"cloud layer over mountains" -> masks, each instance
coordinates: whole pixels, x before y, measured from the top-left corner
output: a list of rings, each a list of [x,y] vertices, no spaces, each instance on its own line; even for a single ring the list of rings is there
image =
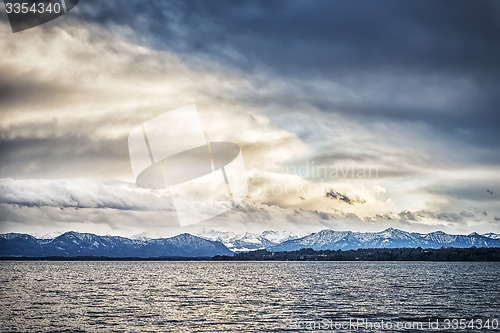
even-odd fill
[[[133,128],[161,113],[195,103],[208,140],[237,142],[242,148],[250,184],[248,200],[242,206],[201,226],[223,229],[286,229],[316,231],[328,226],[338,230],[381,231],[381,227],[405,225],[416,231],[500,232],[500,149],[498,145],[500,54],[500,4],[496,1],[421,1],[409,3],[394,0],[370,1],[244,1],[232,2],[187,0],[163,2],[86,0],[64,16],[45,25],[12,35],[5,15],[0,15],[0,188],[1,231],[53,231],[72,230],[129,235],[146,232],[161,235],[178,234],[174,214],[162,195],[138,189],[133,185],[126,138]],[[331,188],[347,198],[359,198],[363,205],[325,197]]]

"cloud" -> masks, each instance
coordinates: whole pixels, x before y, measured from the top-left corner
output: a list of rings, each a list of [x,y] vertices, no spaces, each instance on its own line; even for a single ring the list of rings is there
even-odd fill
[[[253,89],[239,71],[211,65],[211,61],[191,69],[179,55],[136,45],[124,39],[124,28],[116,28],[117,36],[96,26],[67,26],[62,28],[49,26],[46,30],[31,30],[17,37],[9,36],[0,42],[5,56],[0,60],[1,84],[8,93],[2,101],[0,147],[0,155],[3,162],[0,175],[13,178],[64,177],[106,177],[130,180],[131,174],[128,156],[127,137],[131,130],[145,121],[165,112],[193,103],[197,104],[201,120],[209,140],[237,142],[243,147],[245,159],[250,164],[255,160],[266,161],[263,165],[272,165],[289,159],[292,148],[298,154],[307,148],[294,133],[276,127],[249,105],[235,105],[233,96],[247,90],[250,95]],[[63,67],[69,70],[52,70]],[[26,89],[23,96],[21,87]]]
[[[352,66],[362,69],[376,65],[411,67],[452,67],[467,64],[479,64],[484,67],[497,61],[494,53],[478,51],[498,51],[498,47],[492,47],[491,42],[496,40],[495,29],[498,25],[497,16],[499,6],[496,1],[485,1],[478,5],[465,1],[445,1],[438,4],[429,0],[406,4],[393,0],[386,0],[376,3],[365,1],[358,5],[346,0],[327,3],[320,1],[311,1],[304,3],[292,3],[285,1],[241,1],[233,3],[214,1],[177,1],[147,5],[137,0],[117,6],[112,2],[102,4],[95,0],[78,5],[74,13],[84,22],[96,22],[108,28],[116,26],[127,26],[155,46],[173,49],[177,52],[214,54],[224,60],[231,57],[230,47],[250,62],[260,61],[273,68],[286,69],[294,75],[310,71],[311,67],[325,69],[325,75],[342,69],[348,73]],[[455,10],[453,14],[449,12],[449,4],[454,4]],[[469,49],[473,45],[478,52]],[[302,66],[297,68],[299,62]]]
[[[299,234],[330,228],[335,230],[370,231],[379,231],[391,226],[423,232],[442,230],[449,232],[498,232],[497,217],[481,211],[450,211],[446,212],[418,211],[403,211],[395,215],[391,214],[365,216],[337,211],[328,212],[320,210],[264,204],[247,200],[228,212],[197,224],[181,228],[172,205],[163,191],[141,189],[130,183],[81,179],[77,180],[21,180],[3,179],[0,183],[0,232],[25,232],[41,236],[50,232],[71,230],[128,236],[140,234],[154,236],[167,236],[187,232],[197,233],[204,228],[242,232],[272,230],[286,230]],[[210,206],[193,205],[194,210],[211,210]]]
[[[308,104],[324,112],[334,112],[363,123],[394,122],[408,129],[417,122],[425,124],[446,140],[488,149],[480,160],[487,160],[500,155],[493,139],[497,137],[496,128],[500,120],[496,107],[500,101],[497,92],[500,88],[498,83],[500,50],[495,33],[500,27],[498,1],[484,1],[479,4],[466,1],[445,1],[438,4],[428,1],[406,4],[391,0],[376,3],[365,1],[361,4],[354,4],[348,1],[293,3],[284,1],[258,2],[244,1],[230,4],[211,1],[204,2],[192,1],[144,6],[133,0],[116,12],[109,7],[90,4],[80,9],[82,17],[108,27],[116,25],[131,27],[154,47],[172,50],[189,57],[207,58],[251,74],[260,71],[289,83],[287,89],[290,93],[282,95],[278,90],[267,96],[250,96],[253,102],[264,106],[270,102],[291,105]],[[261,85],[266,90],[276,86],[276,80],[262,80]],[[88,14],[90,7],[100,15]],[[449,10],[450,5],[456,8],[452,14]]]
[[[150,210],[167,211],[172,210],[172,205],[168,198],[167,194],[159,190],[147,190],[129,183],[114,181],[103,182],[98,180],[79,179],[69,180],[60,179],[54,180],[42,180],[30,179],[24,180],[0,179],[0,203],[28,207],[42,207],[73,208],[77,209],[86,208],[99,209],[103,208],[121,210]]]
[[[208,140],[239,143],[253,187],[250,193],[252,204],[233,216],[242,227],[254,220],[263,225],[273,218],[292,229],[301,224],[341,227],[349,222],[361,229],[389,222],[450,227],[454,217],[459,225],[474,231],[499,214],[496,177],[500,163],[498,142],[499,104],[500,47],[495,32],[499,30],[498,1],[446,1],[437,3],[426,0],[404,5],[399,1],[387,0],[357,4],[348,1],[322,2],[267,1],[263,2],[177,1],[150,3],[134,0],[123,3],[87,0],[60,19],[19,34],[11,34],[6,20],[0,21],[2,57],[0,65],[0,176],[13,178],[2,182],[3,209],[16,221],[36,219],[36,212],[55,221],[60,207],[61,220],[74,221],[90,219],[111,226],[114,214],[132,225],[145,216],[161,223],[162,204],[129,186],[104,185],[71,178],[105,178],[132,181],[126,137],[135,126],[169,110],[196,103]],[[335,188],[338,198],[364,198],[364,205],[347,205],[324,197],[328,188]],[[467,227],[462,211],[488,211],[489,217],[471,218]],[[15,179],[66,178],[71,180],[47,181],[11,180]],[[287,189],[291,195],[273,194],[272,188]],[[227,225],[226,219],[208,222]],[[414,215],[418,212],[434,212],[424,216]],[[374,176],[361,176],[375,169]],[[326,175],[312,171],[327,169]]]
[[[216,1],[188,1],[165,3],[145,6],[139,1],[130,1],[119,7],[88,2],[79,7],[76,19],[86,22],[94,22],[107,29],[122,27],[136,31],[134,41],[160,49],[166,49],[191,59],[207,59],[250,73],[261,70],[285,80],[307,82],[301,87],[304,94],[290,94],[287,102],[304,101],[326,112],[339,112],[346,116],[368,120],[424,122],[438,131],[445,131],[454,140],[493,147],[490,139],[495,136],[495,124],[499,121],[497,112],[499,83],[496,79],[500,73],[498,62],[500,51],[495,33],[500,27],[498,18],[499,6],[497,1],[483,1],[479,4],[466,1],[445,1],[438,4],[429,0],[404,5],[395,0],[384,0],[376,3],[365,1],[361,4],[354,4],[348,1],[293,3],[284,1],[223,3]],[[320,89],[311,81],[325,82],[325,89]],[[318,98],[317,92],[331,92]],[[449,6],[455,7],[453,13],[449,11]]]
[[[326,192],[325,197],[338,200],[339,201],[344,202],[351,205],[356,204],[354,203],[362,204],[366,203],[366,201],[358,197],[359,196],[350,197],[337,191],[334,189],[330,189]]]

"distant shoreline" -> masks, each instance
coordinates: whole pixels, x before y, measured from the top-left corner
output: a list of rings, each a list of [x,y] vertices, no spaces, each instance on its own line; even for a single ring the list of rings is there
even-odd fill
[[[454,247],[435,249],[431,248],[425,249],[418,247],[416,248],[386,248],[380,249],[376,248],[349,250],[344,251],[340,250],[314,250],[310,248],[305,248],[295,251],[270,252],[264,249],[250,252],[236,254],[233,256],[215,256],[212,260],[221,261],[311,261],[433,261],[437,262],[442,261],[457,261],[470,262],[474,261],[483,262],[500,262],[500,248],[478,248],[474,247],[466,248],[452,248]]]
[[[58,256],[36,257],[0,257],[0,261],[218,261],[331,261],[351,261],[355,262],[368,261],[391,261],[422,262],[426,261],[435,262],[500,262],[500,248],[442,248],[441,249],[403,248],[371,249],[362,249],[342,251],[343,250],[323,250],[303,249],[295,251],[290,251],[272,252],[265,250],[259,250],[248,252],[238,253],[233,256],[193,257],[116,257],[78,256],[70,257]]]
[[[66,257],[61,256],[39,257],[0,257],[0,261],[212,261],[213,257],[150,257],[146,258],[140,257],[104,257],[88,256]]]

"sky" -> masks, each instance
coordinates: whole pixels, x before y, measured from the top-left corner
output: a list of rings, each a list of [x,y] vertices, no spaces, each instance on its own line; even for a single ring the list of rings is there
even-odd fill
[[[110,235],[161,237],[209,229],[242,233],[275,230],[303,233],[327,229],[361,231],[379,231],[389,227],[424,233],[440,230],[457,234],[500,232],[500,2],[495,0],[349,1],[345,0],[277,1],[113,1],[83,0],[70,12],[46,24],[13,34],[2,5],[0,14],[0,232],[25,232],[36,236],[70,230]],[[220,216],[186,227],[180,227],[174,210],[161,192],[135,186],[126,140],[133,129],[160,114],[195,103],[207,140],[237,143],[241,148],[248,180],[248,195],[242,203]]]

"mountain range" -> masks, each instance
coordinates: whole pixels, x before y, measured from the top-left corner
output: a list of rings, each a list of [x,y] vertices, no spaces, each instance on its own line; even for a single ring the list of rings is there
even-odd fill
[[[132,239],[116,236],[100,236],[88,233],[81,233],[70,231],[51,239],[43,238],[37,239],[29,235],[12,233],[0,235],[0,256],[7,256],[11,257],[18,256],[36,257],[55,256],[70,257],[81,256],[114,257],[118,258],[123,257],[209,257],[217,255],[233,255],[221,242],[211,241],[185,233],[170,238],[150,239]]]
[[[38,257],[55,256],[70,257],[85,256],[108,257],[136,257],[140,258],[159,257],[212,257],[218,255],[231,255],[235,252],[251,251],[264,248],[270,251],[292,251],[304,248],[311,248],[315,250],[347,250],[365,248],[414,248],[418,247],[427,248],[456,247],[500,247],[500,235],[493,233],[481,235],[474,233],[467,235],[452,235],[439,231],[426,234],[407,232],[393,228],[389,228],[380,232],[368,232],[336,231],[327,229],[300,237],[291,234],[287,232],[267,231],[260,234],[247,233],[242,236],[232,232],[223,232],[211,230],[205,230],[198,236],[185,233],[173,237],[153,239],[146,238],[134,239],[116,236],[100,236],[88,233],[68,232],[52,237],[36,238],[27,234],[11,233],[0,235],[0,256],[9,257]]]
[[[269,251],[291,251],[298,250],[302,248],[311,248],[315,250],[353,250],[363,248],[414,248],[418,247],[427,248],[456,247],[460,248],[476,246],[477,247],[500,247],[500,239],[498,234],[489,234],[490,237],[473,233],[466,235],[453,235],[438,231],[426,234],[406,232],[398,229],[390,228],[380,232],[366,233],[347,231],[336,231],[328,229],[299,238],[286,241],[277,245],[268,248]]]
[[[393,228],[389,228],[380,232],[367,232],[337,231],[326,229],[318,232],[300,236],[294,235],[288,232],[266,231],[260,234],[247,233],[243,235],[239,235],[232,232],[223,232],[211,230],[204,230],[197,236],[215,241],[219,241],[234,252],[243,252],[260,249],[266,249],[270,251],[292,251],[304,248],[312,248],[316,250],[328,249],[333,250],[348,250],[362,248],[378,248],[415,247],[429,248],[452,247],[500,247],[500,234],[490,233],[481,235],[474,233],[467,235],[452,235],[439,231],[426,234],[408,232]]]

